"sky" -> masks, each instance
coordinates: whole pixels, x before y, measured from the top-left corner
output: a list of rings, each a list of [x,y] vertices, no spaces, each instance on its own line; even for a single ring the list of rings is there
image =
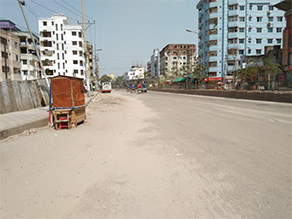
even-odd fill
[[[186,29],[190,29],[194,31],[198,31],[198,11],[195,7],[199,0],[84,0],[85,13],[87,22],[91,22],[95,21],[95,25],[87,25],[86,39],[98,49],[103,49],[97,52],[99,59],[99,66],[100,76],[113,73],[116,76],[120,76],[129,71],[132,65],[139,64],[146,68],[154,49],[162,50],[167,44],[198,44],[198,34],[187,32]],[[28,20],[31,30],[38,35],[38,18],[49,18],[55,13],[65,14],[69,19],[70,24],[82,23],[82,0],[25,0],[24,10]],[[0,0],[0,19],[12,20],[21,30],[26,30],[26,24],[17,0]]]

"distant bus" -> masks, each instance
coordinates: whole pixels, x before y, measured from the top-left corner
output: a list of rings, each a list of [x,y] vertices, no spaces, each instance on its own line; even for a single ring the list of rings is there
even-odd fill
[[[112,89],[111,84],[111,82],[103,82],[102,85],[102,93],[111,93]]]

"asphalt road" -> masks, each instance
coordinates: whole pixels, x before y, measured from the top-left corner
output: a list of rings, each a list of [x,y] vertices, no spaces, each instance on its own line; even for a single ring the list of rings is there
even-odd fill
[[[292,108],[289,104],[186,95],[150,92],[142,95],[131,94],[122,90],[107,94],[102,94],[90,103],[87,111],[88,123],[80,125],[76,129],[57,131],[47,127],[36,131],[34,135],[18,136],[0,142],[1,156],[0,170],[1,182],[1,197],[0,210],[1,218],[233,218],[291,218],[292,212]]]

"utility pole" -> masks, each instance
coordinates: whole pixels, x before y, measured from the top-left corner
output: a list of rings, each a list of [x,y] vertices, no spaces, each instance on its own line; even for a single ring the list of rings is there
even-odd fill
[[[84,0],[82,0],[82,12],[83,28],[84,45],[85,54],[84,52],[85,56],[85,63],[86,79],[87,88],[89,91],[90,87],[90,78],[89,61],[89,56],[87,47],[86,34],[86,25],[85,21],[84,4]]]
[[[35,42],[34,37],[32,33],[25,14],[22,6],[26,4],[25,3],[24,1],[17,0],[19,4],[23,15],[28,29],[34,46],[39,62],[41,69],[41,73],[44,77],[48,87],[50,87],[50,85],[47,77],[45,73],[44,75],[42,68],[42,64],[39,52]]]

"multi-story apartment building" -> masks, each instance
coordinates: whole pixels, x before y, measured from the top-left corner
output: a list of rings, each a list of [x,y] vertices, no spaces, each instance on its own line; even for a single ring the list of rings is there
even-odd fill
[[[85,63],[84,52],[83,33],[81,25],[70,25],[68,20],[66,16],[61,14],[56,14],[49,18],[41,18],[38,20],[40,37],[40,47],[42,64],[45,72],[48,76],[52,76],[63,75],[76,77],[85,79],[86,76],[85,71]]]
[[[36,49],[35,47],[32,40],[31,36],[29,32],[19,31],[13,31],[13,34],[19,37],[20,41],[21,64],[21,76],[22,80],[34,80],[42,77],[41,75],[41,71],[40,64],[38,56],[39,52],[39,39],[34,33],[33,36],[34,41],[36,44]],[[38,51],[35,50],[37,49]]]
[[[264,54],[264,46],[282,45],[282,30],[284,26],[284,13],[272,5],[276,2],[269,0],[245,0],[241,1],[237,0],[200,0],[197,6],[199,13],[198,20],[199,18],[199,63],[208,67],[207,73],[212,76],[222,77],[229,74],[232,75],[233,72],[245,64],[246,56],[252,56]]]
[[[187,68],[190,72],[194,69],[197,64],[197,62],[196,45],[192,44],[169,44],[163,48],[160,52],[160,74],[162,75],[171,73],[172,71],[176,71],[176,70],[180,71],[184,68]]]
[[[154,49],[153,51],[153,55],[151,57],[151,77],[156,77],[160,75],[160,53],[159,49]]]
[[[40,63],[38,56],[39,50],[39,39],[35,34],[31,34],[33,35],[34,42],[36,43],[36,48],[34,45],[30,33],[26,31],[22,31],[18,28],[16,26],[12,21],[8,20],[0,20],[0,28],[10,32],[20,38],[20,43],[18,49],[20,49],[20,54],[19,63],[21,60],[21,70],[20,72],[22,81],[23,80],[34,80],[38,78],[41,78],[41,74]]]
[[[10,32],[7,31],[3,29],[0,29],[0,47],[1,51],[0,66],[1,66],[0,71],[0,81],[15,80],[21,80],[20,67],[21,69],[20,58],[20,49],[19,47],[20,41],[19,37]]]

